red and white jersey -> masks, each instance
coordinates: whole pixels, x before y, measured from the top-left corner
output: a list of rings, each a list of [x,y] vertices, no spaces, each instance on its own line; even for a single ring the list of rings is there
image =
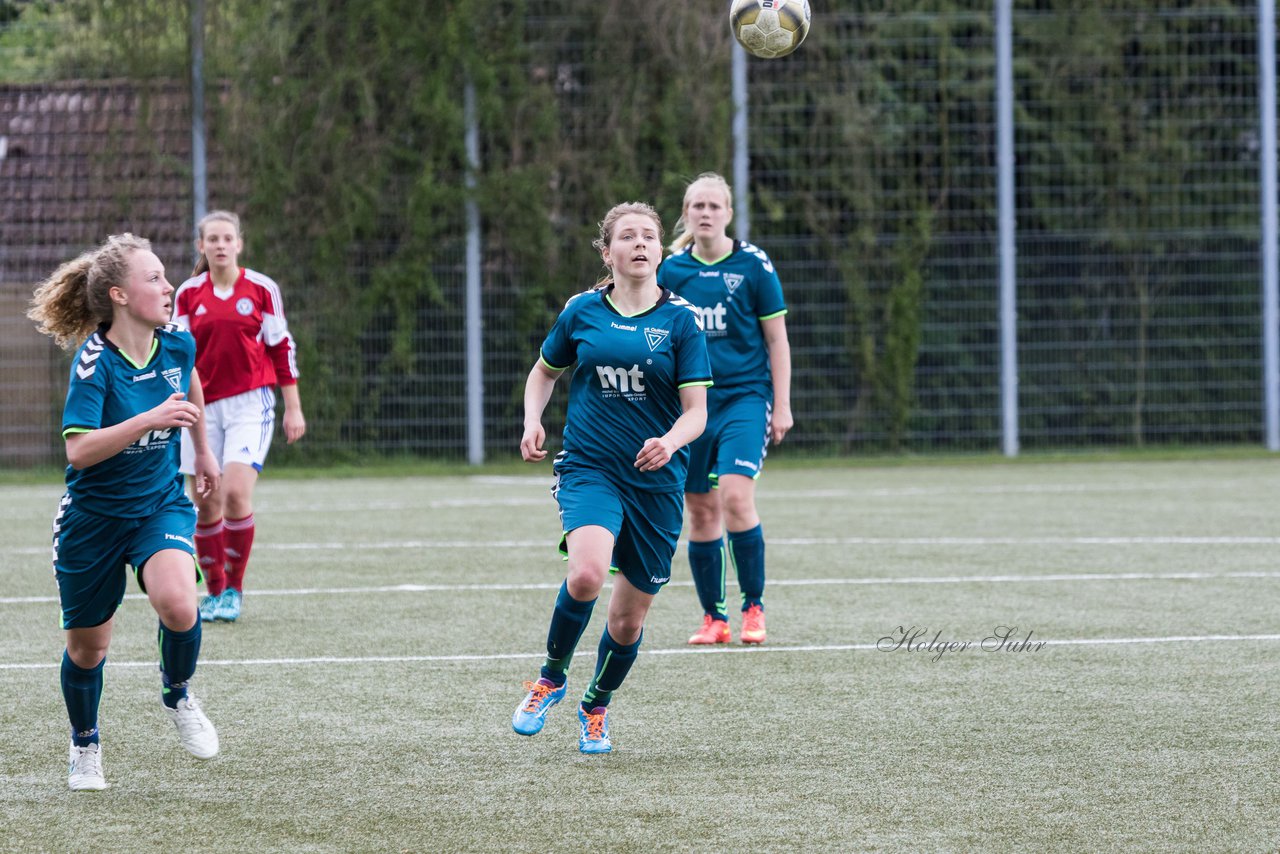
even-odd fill
[[[173,321],[191,332],[196,342],[196,367],[202,383],[205,401],[210,402],[230,397],[265,386],[284,386],[296,384],[299,375],[296,360],[296,345],[288,330],[279,286],[269,277],[247,268],[241,268],[240,276],[232,287],[225,291],[215,288],[208,272],[185,281],[174,294]]]

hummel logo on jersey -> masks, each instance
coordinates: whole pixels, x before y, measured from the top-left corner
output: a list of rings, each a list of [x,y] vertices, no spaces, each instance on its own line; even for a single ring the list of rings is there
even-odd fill
[[[728,329],[726,319],[727,309],[722,303],[718,303],[713,307],[702,307],[698,309],[703,325],[704,330],[709,333],[724,332]]]
[[[657,351],[662,344],[667,340],[670,334],[669,330],[653,328],[645,328],[644,333],[649,347],[651,351]]]
[[[96,362],[105,346],[97,342],[96,335],[87,340],[79,356],[79,362],[76,366],[76,374],[81,379],[86,379],[94,374],[96,370]]]
[[[207,313],[207,309],[203,303],[198,306],[198,307],[194,313],[195,316],[201,316]]]
[[[631,393],[644,393],[646,389],[644,382],[644,374],[637,364],[628,369],[600,365],[596,367],[597,373],[601,384],[601,388],[607,390],[612,389],[624,394]]]
[[[773,273],[774,268],[770,260],[765,252],[754,245],[747,243],[742,246],[743,250],[755,256],[760,261],[763,268],[768,272]]]
[[[182,367],[166,369],[160,373],[175,392],[181,392]]]
[[[637,327],[633,325],[624,325],[616,323],[611,321],[611,328],[627,331],[636,331]]]
[[[133,382],[138,382],[153,379],[158,375],[154,369],[153,370],[141,375],[136,375],[132,378]]]
[[[724,273],[722,278],[727,290],[730,295],[734,294],[736,290],[741,284],[746,276],[742,274]]]

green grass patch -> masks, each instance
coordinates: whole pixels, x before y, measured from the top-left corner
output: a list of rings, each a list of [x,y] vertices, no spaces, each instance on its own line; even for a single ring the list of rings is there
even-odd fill
[[[9,483],[0,488],[0,709],[6,748],[0,754],[0,850],[157,850],[198,829],[198,847],[276,851],[690,851],[1109,850],[1142,851],[1271,850],[1280,834],[1280,718],[1275,677],[1279,484],[1271,461],[1229,452],[1174,459],[1122,456],[1015,464],[939,461],[908,465],[771,465],[758,490],[769,548],[769,642],[762,648],[689,649],[684,641],[700,619],[683,551],[649,618],[641,657],[613,703],[613,755],[580,756],[573,709],[592,668],[608,593],[601,599],[571,671],[569,697],[535,739],[512,734],[509,719],[539,661],[562,564],[554,550],[558,525],[546,467],[342,472],[339,476],[268,471],[257,490],[258,533],[241,623],[208,625],[195,687],[222,736],[223,754],[207,764],[185,756],[158,704],[153,612],[133,588],[118,613],[102,708],[107,792],[72,795],[65,787],[66,726],[56,666],[63,645],[47,548],[58,483]],[[981,646],[1004,625],[1047,645],[1014,651]],[[925,631],[915,648],[891,648],[900,628]],[[922,642],[956,642],[940,655]]]

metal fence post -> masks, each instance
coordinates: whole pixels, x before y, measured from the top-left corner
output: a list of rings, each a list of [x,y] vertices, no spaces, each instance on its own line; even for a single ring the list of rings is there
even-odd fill
[[[1259,185],[1261,204],[1262,320],[1265,432],[1267,449],[1280,452],[1280,327],[1280,307],[1278,298],[1277,211],[1277,168],[1275,39],[1274,0],[1258,0],[1258,44],[1260,136],[1261,146]]]
[[[1016,285],[1016,229],[1014,183],[1015,156],[1014,149],[1012,65],[1012,0],[995,0],[996,24],[997,108],[998,138],[998,213],[999,227],[1001,398],[1002,449],[1005,456],[1017,456],[1019,450]]]
[[[467,194],[465,206],[466,224],[466,289],[465,308],[467,379],[467,437],[468,461],[472,466],[484,463],[483,366],[483,324],[481,294],[481,240],[479,211],[475,195],[476,177],[479,167],[479,149],[474,84],[468,73],[464,88],[464,116],[467,165],[465,179]]]
[[[731,47],[731,81],[733,108],[732,128],[733,142],[733,180],[735,236],[741,241],[750,241],[750,216],[748,190],[749,180],[749,142],[748,121],[747,54],[735,40]]]

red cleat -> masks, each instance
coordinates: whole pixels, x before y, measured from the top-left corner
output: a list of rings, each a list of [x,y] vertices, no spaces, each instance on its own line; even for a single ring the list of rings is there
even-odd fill
[[[688,643],[694,645],[726,644],[731,642],[731,631],[727,621],[714,618],[710,615],[704,615],[703,626],[689,638]]]
[[[751,605],[743,615],[743,624],[741,632],[741,641],[745,644],[760,644],[765,642],[766,636],[764,610],[759,604]]]

